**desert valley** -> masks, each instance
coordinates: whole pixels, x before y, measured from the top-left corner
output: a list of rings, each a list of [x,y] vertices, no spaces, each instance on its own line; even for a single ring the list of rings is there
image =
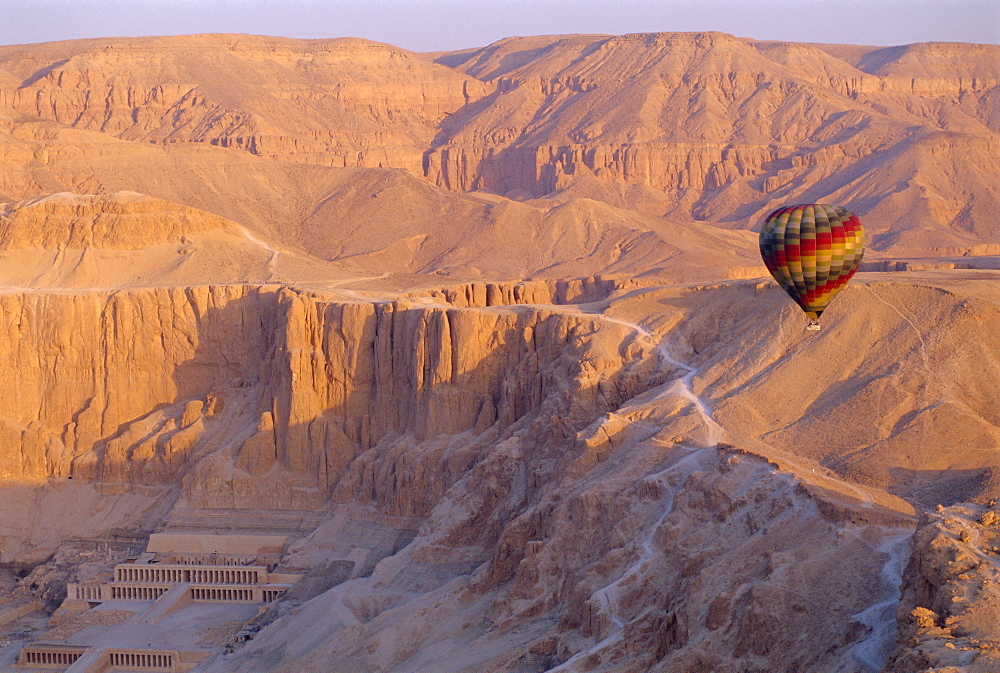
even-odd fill
[[[419,53],[360,39],[303,40],[226,34],[0,45],[0,486],[0,671],[291,673],[887,673],[1000,672],[1000,46],[934,42],[890,47],[758,41],[715,32],[513,37],[464,52]],[[841,203],[862,218],[869,243],[859,272],[823,315],[820,332],[769,276],[758,251],[759,226],[770,211],[795,203]]]

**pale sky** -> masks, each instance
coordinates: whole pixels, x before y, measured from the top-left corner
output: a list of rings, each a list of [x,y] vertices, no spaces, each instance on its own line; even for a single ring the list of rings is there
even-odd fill
[[[884,46],[926,41],[956,41],[1000,44],[1000,0],[0,0],[0,45],[90,37],[193,34],[214,32],[259,34],[303,38],[362,37],[417,51],[451,50],[486,45],[503,37],[519,35],[719,30],[742,37],[824,43],[846,43]]]

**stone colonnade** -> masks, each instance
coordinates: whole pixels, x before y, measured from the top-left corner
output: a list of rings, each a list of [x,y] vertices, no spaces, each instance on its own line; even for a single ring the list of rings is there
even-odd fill
[[[212,566],[192,566],[180,567],[180,565],[159,567],[143,564],[118,564],[115,569],[115,582],[170,583],[215,584],[259,584],[266,583],[267,569],[263,566],[256,566],[248,568],[239,568]]]
[[[195,601],[215,601],[238,602],[263,602],[255,596],[255,591],[250,588],[191,587],[191,598]]]
[[[111,650],[109,654],[109,663],[112,668],[121,668],[137,670],[153,670],[170,671],[174,667],[173,655],[169,653],[160,653]]]
[[[167,587],[118,586],[113,584],[111,590],[112,599],[129,600],[155,600],[168,591]]]
[[[43,649],[35,649],[29,645],[21,650],[18,666],[35,666],[53,668],[67,668],[84,654],[84,650],[78,649],[69,650]]]

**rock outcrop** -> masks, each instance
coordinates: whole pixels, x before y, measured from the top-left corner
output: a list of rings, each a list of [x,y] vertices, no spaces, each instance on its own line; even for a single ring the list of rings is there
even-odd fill
[[[273,288],[270,292],[238,286],[148,289],[131,292],[36,292],[0,295],[3,324],[1,353],[19,374],[2,381],[4,478],[38,482],[51,477],[99,480],[99,455],[110,440],[109,462],[121,458],[113,447],[127,441],[131,423],[163,426],[164,434],[173,437],[183,421],[195,422],[193,409],[185,415],[184,408],[191,400],[206,400],[212,391],[254,371],[267,354],[266,325],[273,324]],[[137,452],[135,471],[142,471],[138,465],[153,459],[141,445],[126,445]],[[109,472],[127,471],[125,465],[108,464]],[[206,403],[200,416],[213,413],[214,406]]]
[[[761,460],[727,450],[686,450],[648,439],[605,461],[597,474],[566,474],[549,484],[525,482],[522,475],[539,461],[525,442],[511,442],[464,477],[435,510],[413,543],[397,556],[379,563],[370,577],[357,577],[324,593],[261,632],[236,657],[212,662],[210,671],[305,670],[318,665],[360,670],[457,671],[677,671],[862,671],[853,649],[867,638],[867,628],[852,616],[891,590],[876,579],[887,557],[872,550],[878,531],[827,521],[804,492]],[[290,643],[281,635],[291,630],[300,636]],[[427,623],[445,625],[441,630],[428,630]],[[471,514],[478,526],[463,524]]]
[[[189,236],[216,229],[233,233],[238,233],[237,225],[211,214],[136,193],[120,192],[102,196],[61,193],[21,202],[5,204],[0,211],[0,249],[17,250],[34,247],[49,249],[57,248],[138,250],[160,244],[186,242]]]
[[[939,187],[959,176],[979,194],[988,189],[988,158],[997,148],[995,121],[984,104],[998,84],[996,73],[980,64],[998,58],[994,46],[971,47],[977,54],[965,66],[956,62],[963,45],[915,45],[905,50],[875,52],[859,69],[814,45],[754,42],[719,33],[511,38],[472,53],[442,56],[439,60],[497,85],[494,104],[469,110],[460,120],[451,120],[429,156],[428,179],[457,190],[486,189],[504,194],[526,192],[537,197],[570,186],[582,175],[647,185],[670,195],[660,207],[675,217],[728,222],[756,222],[767,210],[791,201],[830,200],[847,203],[875,193],[892,202],[891,210],[871,203],[872,222],[898,222],[901,207],[925,223],[922,227],[897,223],[887,229],[916,231],[960,217],[981,233],[992,230],[991,215],[951,189]],[[938,178],[903,176],[892,167],[899,162],[925,164],[930,154],[947,165]],[[944,61],[940,77],[914,66],[917,53],[933,53],[935,62]],[[883,243],[883,226],[875,225],[874,248],[903,247],[891,237]],[[958,248],[965,234],[957,229],[949,232]]]
[[[202,457],[212,455],[185,480],[184,496],[192,505],[206,507],[323,508],[346,470],[340,489],[351,500],[374,488],[366,464],[382,454],[382,444],[407,440],[422,445],[441,435],[497,433],[537,413],[544,404],[566,424],[553,432],[571,432],[652,384],[644,350],[612,354],[594,350],[590,336],[598,327],[597,319],[534,308],[464,310],[403,300],[382,303],[340,302],[279,287],[216,286],[82,295],[43,293],[0,296],[11,339],[0,349],[20,374],[4,383],[4,478],[26,480],[70,477],[121,486],[174,483]],[[428,491],[420,502],[391,505],[391,489],[379,488],[381,504],[403,515],[423,515],[441,493]],[[451,484],[442,478],[440,492]]]
[[[1000,515],[993,500],[993,507],[966,503],[926,513],[914,537],[912,554],[903,578],[902,595],[897,614],[901,627],[898,646],[885,670],[890,673],[914,673],[931,670],[985,673],[1000,669],[1000,569],[996,560],[1000,550]]]
[[[823,343],[750,339],[738,299],[749,296],[780,313],[780,297],[751,281],[696,288],[667,288],[595,278],[584,282],[474,283],[370,301],[275,285],[140,289],[107,293],[31,292],[0,297],[10,339],[2,351],[21,376],[2,384],[7,479],[93,484],[107,503],[143,498],[143,521],[156,521],[156,501],[191,511],[327,510],[346,520],[298,543],[296,554],[313,578],[335,563],[340,580],[318,591],[301,590],[295,610],[279,611],[247,647],[205,665],[217,671],[291,671],[323,666],[438,672],[442,655],[473,670],[728,671],[863,671],[879,666],[895,641],[892,614],[908,528],[907,505],[879,485],[918,503],[935,498],[990,495],[996,486],[979,478],[989,463],[960,483],[943,474],[931,482],[882,471],[886,464],[858,462],[838,473],[823,467],[827,438],[804,448],[774,432],[752,436],[733,402],[751,400],[762,366],[787,387],[780,362],[807,365]],[[940,292],[940,304],[970,318],[954,329],[972,330],[992,300],[967,292],[964,298]],[[28,559],[52,541],[13,531],[5,547]],[[919,334],[924,352],[957,375],[956,363],[933,350],[937,338],[932,328]],[[648,324],[671,335],[670,351],[628,316],[645,316],[658,307]],[[900,315],[877,328],[891,333],[915,329]],[[882,304],[866,290],[858,290],[856,312]],[[751,444],[754,454],[718,444],[723,434]],[[898,355],[915,343],[876,335]],[[809,401],[804,420],[821,424],[824,408]],[[945,443],[948,429],[927,425],[922,436]],[[862,368],[898,359],[874,351]],[[853,406],[854,426],[864,427],[869,411]],[[381,530],[370,543],[350,530]],[[742,393],[725,392],[735,377],[744,380]],[[899,292],[919,298],[929,289],[915,286]],[[840,317],[839,330],[863,329]]]

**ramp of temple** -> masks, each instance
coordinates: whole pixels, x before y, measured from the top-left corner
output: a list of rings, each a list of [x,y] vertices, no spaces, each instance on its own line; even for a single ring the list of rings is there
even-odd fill
[[[219,508],[206,509],[192,508],[178,508],[173,511],[165,529],[166,533],[210,532],[216,534],[226,530],[238,531],[242,533],[254,533],[258,537],[266,535],[287,536],[304,535],[315,529],[324,518],[326,513],[306,510],[272,510],[266,509],[249,511],[237,509]]]

